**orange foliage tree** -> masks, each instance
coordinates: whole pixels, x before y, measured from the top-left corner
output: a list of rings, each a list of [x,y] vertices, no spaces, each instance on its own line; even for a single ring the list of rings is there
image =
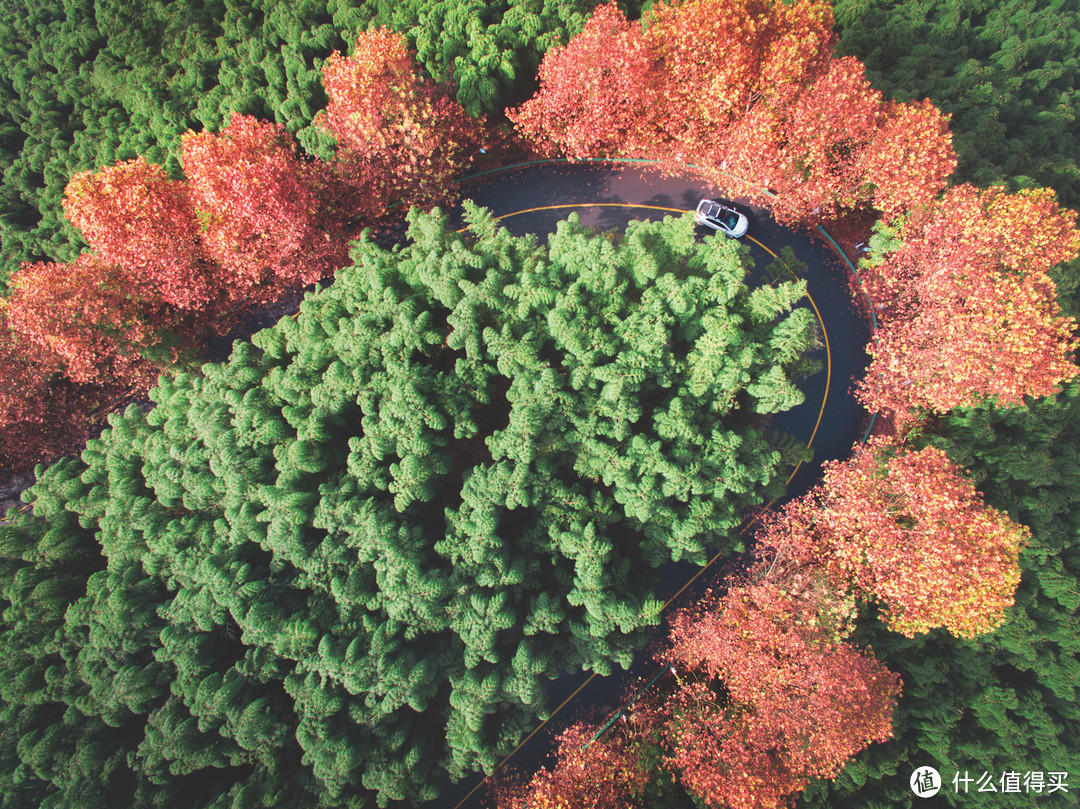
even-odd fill
[[[129,274],[89,253],[84,253],[72,264],[44,263],[26,264],[12,276],[7,314],[11,329],[40,350],[57,358],[56,368],[73,381],[80,384],[117,385],[148,382],[154,374],[154,367],[142,355],[142,351],[155,345],[172,318],[168,308],[159,302],[155,305],[142,296]]]
[[[96,402],[95,391],[79,390],[61,374],[61,364],[55,353],[29,340],[11,329],[6,310],[11,307],[0,303],[0,379],[4,380],[0,388],[0,466],[7,468],[16,467],[66,449],[69,442],[83,440],[87,437],[86,414]]]
[[[772,185],[783,198],[789,210],[833,216],[840,209],[857,208],[862,201],[865,179],[861,157],[879,129],[882,103],[880,94],[872,88],[865,77],[863,65],[853,57],[831,61],[824,73],[795,97],[782,124],[784,165],[778,176],[773,178]]]
[[[1021,576],[1017,558],[1030,533],[1002,513],[984,504],[974,487],[940,449],[928,447],[918,451],[897,448],[878,438],[859,448],[848,461],[828,463],[822,484],[766,520],[758,539],[759,552],[773,556],[784,569],[824,571],[834,589],[880,603],[887,626],[910,637],[940,626],[958,637],[970,638],[991,631],[1003,622]]]
[[[721,597],[710,595],[672,617],[668,645],[657,661],[671,666],[678,683],[639,698],[631,719],[589,744],[591,732],[578,725],[560,744],[556,766],[540,772],[499,809],[533,806],[608,806],[595,796],[610,795],[621,806],[637,806],[641,761],[658,759],[708,806],[742,809],[784,807],[813,779],[835,777],[848,760],[869,744],[892,736],[891,718],[901,689],[898,676],[848,642],[860,599],[879,602],[889,627],[910,636],[939,626],[968,639],[1000,625],[1019,581],[1018,554],[1029,532],[982,502],[974,488],[940,449],[904,450],[878,438],[861,447],[848,462],[828,464],[823,484],[766,519],[758,534],[755,561],[744,582],[733,585]],[[633,785],[624,793],[612,793],[611,782]]]
[[[861,396],[871,409],[894,414],[904,425],[924,411],[943,412],[992,398],[1002,405],[1022,404],[1024,396],[1045,396],[1076,375],[1074,321],[1062,315],[1049,269],[1077,256],[1080,246],[1075,213],[1058,208],[1053,191],[1042,189],[1009,194],[999,187],[981,190],[965,184],[949,190],[938,202],[906,221],[900,231],[901,247],[864,267],[865,288],[878,310],[881,327],[869,349],[873,360],[860,386]]]
[[[205,249],[186,185],[168,178],[163,168],[139,157],[96,171],[83,171],[72,177],[65,190],[63,208],[70,222],[80,230],[99,259],[124,271],[139,294],[152,294],[164,302],[181,309],[200,309],[212,298],[210,274],[213,268]]]
[[[575,723],[556,738],[555,763],[551,769],[541,768],[525,785],[508,781],[497,787],[497,804],[500,809],[625,809],[639,805],[638,799],[650,776],[639,757],[632,740],[619,733],[609,733],[593,741],[597,729],[585,723]]]
[[[927,99],[920,102],[899,103],[887,100],[883,105],[876,130],[869,144],[861,151],[859,172],[872,190],[872,204],[884,220],[889,220],[908,210],[914,210],[930,201],[946,187],[948,178],[956,168],[957,158],[951,146],[952,138],[948,125],[948,118]]]
[[[786,151],[786,117],[801,91],[826,70],[833,42],[831,5],[819,0],[800,0],[789,5],[768,0],[737,0],[733,6],[709,0],[684,3],[657,4],[647,32],[649,44],[658,55],[657,95],[662,102],[651,107],[652,129],[663,133],[648,155],[670,169],[692,164],[710,173],[718,168],[771,187],[799,175]]]
[[[750,182],[741,192],[770,205],[778,218],[792,222],[871,205],[891,215],[906,207],[927,202],[942,190],[956,163],[944,117],[929,105],[885,103],[866,81],[862,65],[853,58],[833,58],[832,8],[821,0],[799,0],[790,4],[765,0],[693,0],[655,5],[646,26],[629,23],[613,3],[599,7],[581,34],[564,48],[549,52],[541,66],[539,92],[522,106],[506,113],[540,152],[578,157],[615,156],[650,157],[669,169],[693,165],[723,185],[729,173]],[[776,192],[773,198],[761,192],[762,185]]]
[[[283,288],[307,285],[343,266],[347,259],[347,245],[341,234],[328,231],[319,191],[318,165],[303,162],[298,158],[296,143],[280,124],[259,121],[251,116],[235,114],[221,134],[189,132],[182,137],[182,159],[193,205],[202,224],[206,249],[224,271],[215,274],[215,297],[234,300],[271,297]]]
[[[355,189],[352,204],[358,214],[369,217],[381,217],[392,203],[424,204],[432,202],[449,193],[455,176],[484,143],[482,122],[469,117],[444,89],[421,77],[403,37],[385,28],[360,33],[350,57],[334,52],[323,66],[323,83],[330,101],[317,120],[337,141],[335,168],[339,181]]]
[[[563,153],[578,157],[623,154],[634,156],[647,153],[657,134],[646,129],[651,110],[657,102],[653,92],[654,55],[640,26],[631,24],[613,3],[597,7],[579,35],[573,38],[567,46],[549,51],[540,66],[538,77],[545,90],[521,108],[514,117],[519,127],[540,154],[553,155]]]
[[[834,778],[849,759],[871,743],[892,737],[892,715],[900,689],[899,678],[869,654],[842,641],[850,630],[852,606],[823,586],[820,577],[793,578],[770,571],[770,576],[729,590],[724,596],[673,616],[668,657],[680,670],[679,686],[665,701],[661,710],[668,760],[688,788],[710,806],[744,809],[783,807],[814,778]]]
[[[146,358],[180,322],[179,314],[199,311],[210,300],[212,263],[203,247],[184,183],[170,180],[162,168],[139,158],[100,170],[77,173],[68,184],[62,206],[71,222],[80,228],[93,249],[70,264],[47,262],[25,264],[12,275],[0,336],[0,372],[6,386],[0,402],[0,429],[4,436],[3,459],[10,464],[22,464],[70,446],[88,435],[88,415],[106,396],[132,384],[145,387],[156,375],[156,366]]]

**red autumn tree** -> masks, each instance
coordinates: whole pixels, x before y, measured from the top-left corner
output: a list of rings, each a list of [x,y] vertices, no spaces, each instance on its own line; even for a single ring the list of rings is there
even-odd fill
[[[101,261],[122,268],[142,294],[151,294],[163,302],[181,309],[199,309],[211,298],[209,274],[211,270],[185,184],[168,178],[164,170],[140,157],[92,172],[88,171],[77,173],[66,186],[63,207],[68,218],[82,233]]]
[[[849,630],[850,606],[809,577],[801,581],[770,575],[754,583],[732,588],[724,597],[703,602],[694,611],[677,613],[672,619],[668,659],[682,671],[679,688],[665,700],[666,727],[664,731],[670,762],[688,788],[712,806],[745,809],[784,806],[815,777],[834,778],[849,759],[873,741],[883,741],[892,735],[891,721],[900,680],[869,653],[859,651],[840,640]]]
[[[824,0],[794,0],[790,2],[775,2],[771,0],[751,0],[746,7],[746,13],[768,15],[769,25],[759,73],[756,77],[755,90],[766,103],[778,109],[791,104],[803,87],[827,70],[836,40],[832,4]],[[718,0],[707,0],[713,13],[723,12],[725,8]]]
[[[752,108],[759,105],[782,113],[805,85],[826,69],[833,40],[831,6],[817,0],[801,0],[790,5],[766,0],[737,0],[733,5],[711,0],[695,0],[687,3],[658,5],[645,32],[650,46],[658,58],[661,107],[653,109],[668,137],[685,145],[708,147]]]
[[[555,764],[551,769],[541,768],[525,786],[503,785],[497,797],[497,809],[627,809],[638,804],[637,799],[650,777],[624,734],[606,734],[593,742],[597,728],[578,722],[561,733],[556,739]]]
[[[957,158],[952,146],[952,136],[948,126],[948,118],[929,101],[918,102],[885,102],[873,140],[861,154],[859,170],[865,181],[871,185],[873,206],[880,212],[883,220],[889,220],[907,210],[914,210],[929,203],[946,188],[948,178],[956,168]]]
[[[648,46],[640,25],[630,23],[613,2],[597,7],[581,32],[564,48],[555,48],[547,53],[540,67],[538,78],[544,90],[508,115],[541,154],[581,157],[646,153],[657,135],[647,125],[650,113],[659,100],[653,92],[654,57]]]
[[[785,568],[827,571],[832,587],[880,603],[887,626],[910,637],[940,626],[960,637],[970,638],[991,631],[1003,622],[1020,579],[1018,556],[1030,533],[1002,513],[985,505],[973,486],[941,450],[931,447],[916,451],[895,448],[878,439],[860,447],[848,461],[828,464],[822,485],[767,519],[765,529],[758,536],[759,551]]]
[[[106,386],[147,383],[155,374],[155,368],[141,355],[142,351],[158,344],[162,330],[171,324],[169,308],[160,302],[154,306],[125,272],[90,253],[84,253],[72,264],[43,263],[25,264],[11,278],[7,316],[11,330],[22,338],[23,344],[36,346],[36,350],[56,358],[55,367],[76,383]]]
[[[469,117],[444,89],[421,77],[403,37],[385,28],[360,33],[350,57],[333,52],[323,67],[323,82],[330,102],[318,120],[337,141],[337,177],[355,189],[357,214],[373,217],[383,215],[389,205],[398,202],[425,203],[437,200],[452,188],[454,178],[483,144],[482,123]]]
[[[7,301],[0,301],[0,377],[3,381],[0,391],[0,467],[15,468],[68,449],[70,444],[87,438],[86,414],[95,403],[94,391],[80,391],[62,375],[59,361],[55,354],[28,340],[8,327]]]
[[[216,295],[231,300],[269,297],[284,287],[307,285],[341,267],[347,260],[346,242],[339,234],[326,231],[321,213],[322,204],[311,173],[318,168],[298,160],[296,143],[280,124],[259,121],[251,116],[234,114],[228,126],[219,134],[189,132],[182,137],[182,158],[193,204],[202,223],[207,250],[226,272],[214,278]]]
[[[819,214],[827,217],[836,214],[839,209],[858,207],[865,197],[863,173],[860,164],[862,156],[878,130],[882,99],[866,79],[863,65],[852,57],[831,60],[827,69],[795,99],[783,123],[784,145],[782,150],[785,164],[781,175],[772,179],[785,215],[788,219],[804,219]]]
[[[657,6],[646,35],[660,67],[655,90],[658,101],[650,107],[650,128],[656,133],[649,156],[671,170],[691,164],[715,175],[718,182],[723,183],[725,171],[766,186],[781,180],[790,165],[784,154],[784,121],[791,104],[805,86],[826,68],[833,38],[831,8],[825,3],[809,1],[787,5],[766,0],[741,0],[733,6],[709,0]],[[756,184],[744,190],[755,197]]]
[[[1049,269],[1080,252],[1080,235],[1075,226],[1076,214],[1058,208],[1053,192],[1046,189],[1009,194],[1001,188],[982,190],[966,185],[952,188],[933,207],[913,217],[900,231],[902,246],[866,268],[863,276],[868,294],[877,307],[882,326],[870,348],[873,361],[859,389],[871,410],[894,413],[903,424],[922,411],[944,412],[956,407],[970,406],[992,397],[1001,405],[1021,404],[1025,396],[1045,396],[1076,375],[1074,321],[1062,315]]]

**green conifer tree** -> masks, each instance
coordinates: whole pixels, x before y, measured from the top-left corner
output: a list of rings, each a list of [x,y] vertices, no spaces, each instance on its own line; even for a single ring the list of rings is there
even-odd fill
[[[798,283],[752,294],[746,287],[747,256],[729,240],[694,241],[691,218],[631,225],[623,239],[598,236],[572,218],[544,246],[500,229],[488,213],[469,206],[469,233],[453,233],[442,214],[411,214],[411,244],[388,252],[363,239],[335,284],[306,298],[299,314],[235,347],[228,362],[166,376],[152,393],[154,409],[128,408],[76,459],[43,470],[31,496],[35,511],[4,533],[3,640],[20,672],[0,695],[17,755],[4,779],[30,795],[116,790],[132,802],[208,807],[272,800],[329,807],[421,801],[435,794],[442,771],[490,770],[545,711],[543,681],[559,672],[626,668],[658,620],[660,606],[650,591],[655,568],[674,559],[704,560],[707,549],[737,549],[739,510],[778,492],[781,457],[764,434],[725,418],[743,407],[746,422],[801,400],[793,381],[816,337],[813,319],[800,314]]]

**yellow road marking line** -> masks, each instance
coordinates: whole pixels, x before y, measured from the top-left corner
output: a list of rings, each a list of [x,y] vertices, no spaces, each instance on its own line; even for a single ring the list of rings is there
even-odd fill
[[[821,405],[814,429],[807,445],[811,447],[818,431],[822,419],[830,388],[832,369],[831,346],[827,330],[823,318],[813,297],[808,290],[807,296],[814,311],[822,331],[826,352],[826,383]],[[752,241],[776,259],[780,260],[778,255],[754,237],[744,237]],[[802,465],[800,460],[786,482],[789,484]]]

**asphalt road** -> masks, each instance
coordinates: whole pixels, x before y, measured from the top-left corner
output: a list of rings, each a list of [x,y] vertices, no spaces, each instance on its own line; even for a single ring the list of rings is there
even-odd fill
[[[489,172],[466,181],[461,195],[491,210],[512,233],[543,235],[554,231],[556,224],[575,211],[584,223],[602,230],[621,229],[632,219],[659,219],[693,210],[702,197],[733,203],[748,216],[750,227],[744,239],[750,244],[756,267],[749,280],[751,285],[783,247],[790,246],[804,265],[809,297],[822,329],[826,344],[812,355],[821,361],[821,372],[798,382],[807,397],[804,404],[776,417],[771,428],[792,435],[813,448],[814,460],[795,469],[788,483],[787,498],[798,496],[819,480],[822,462],[847,457],[853,444],[863,436],[867,415],[851,393],[852,382],[862,374],[868,360],[864,350],[870,333],[863,317],[852,304],[848,290],[846,265],[824,241],[776,225],[766,210],[726,196],[694,175],[667,176],[643,163],[568,163],[564,161],[539,161]],[[617,695],[637,678],[650,678],[654,667],[647,654],[640,654],[630,672],[604,677],[567,673],[551,683],[548,705],[561,707],[512,756],[508,764],[523,772],[533,771],[542,763],[556,731],[578,717],[600,722],[618,703]],[[741,565],[740,559],[721,559],[704,570],[686,564],[664,568],[657,595],[667,600],[696,575],[696,581],[679,596],[673,606],[687,602],[712,581]],[[440,798],[426,805],[432,809],[477,809],[482,805],[479,775],[454,785],[448,782]],[[702,237],[712,234],[706,227],[697,229]]]

